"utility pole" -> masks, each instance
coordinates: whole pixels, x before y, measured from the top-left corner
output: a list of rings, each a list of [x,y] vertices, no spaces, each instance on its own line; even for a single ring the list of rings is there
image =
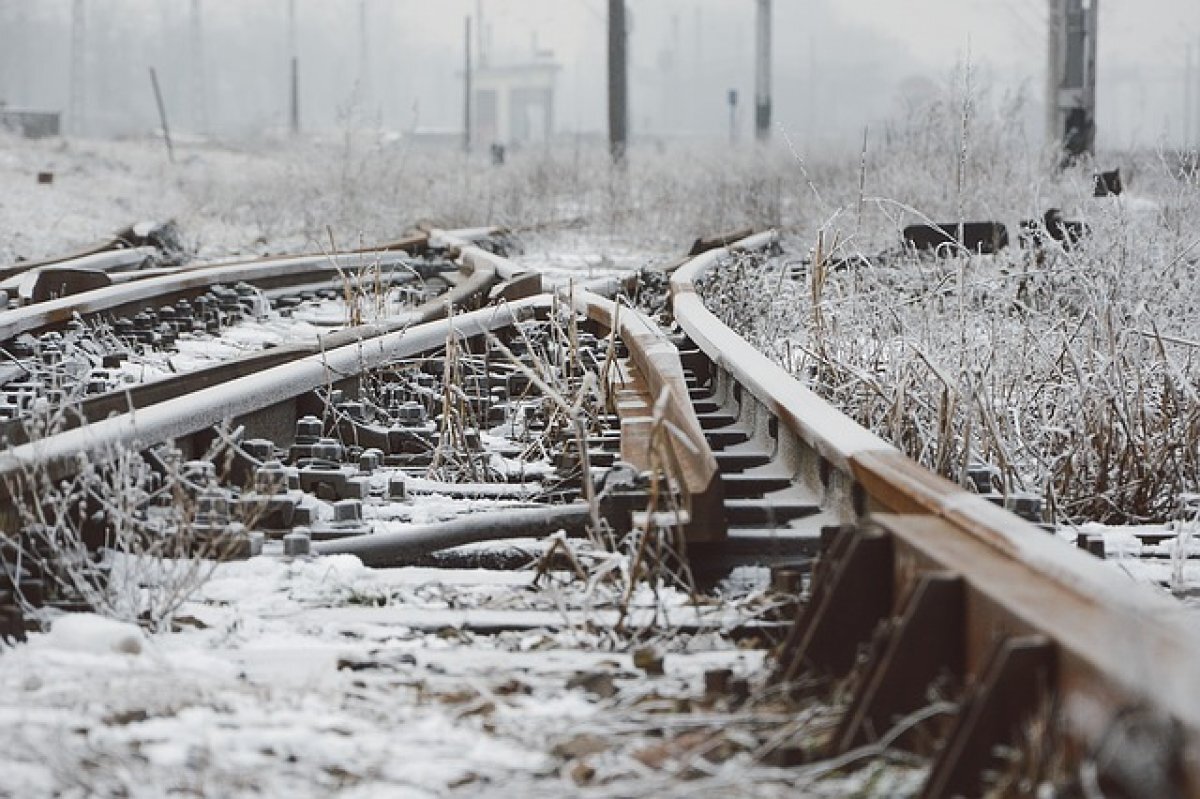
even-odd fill
[[[1192,137],[1188,144],[1194,148],[1200,144],[1200,57],[1193,60],[1191,99],[1191,125]],[[1200,39],[1194,46],[1193,53],[1200,56]]]
[[[83,0],[73,0],[71,16],[71,39],[68,129],[77,135],[85,132],[84,116],[86,103],[85,94],[87,77],[86,62],[86,45],[87,41],[86,22],[86,14]]]
[[[17,40],[14,35],[15,21],[12,17],[13,13],[9,0],[0,0],[0,105],[9,103],[13,101],[14,84],[12,78],[18,65],[13,57],[13,51]]]
[[[1061,147],[1067,159],[1086,154],[1094,154],[1096,110],[1096,51],[1100,0],[1049,0],[1048,63],[1046,96],[1048,141]]]
[[[298,44],[296,9],[296,0],[287,0],[287,39],[289,74],[288,78],[289,88],[289,125],[290,133],[294,136],[300,133]]]
[[[470,153],[472,146],[472,93],[473,89],[472,60],[472,24],[471,19],[468,15],[464,20],[464,57],[465,61],[464,74],[464,125],[463,144],[464,152]]]
[[[738,93],[737,89],[729,89],[727,95],[727,100],[729,108],[729,143],[732,146],[737,144],[737,115]]]
[[[771,85],[772,72],[771,67],[772,19],[771,0],[757,0],[757,49],[756,53],[755,116],[756,139],[763,143],[769,140],[770,136],[772,106]]]
[[[608,17],[608,113],[610,153],[615,164],[624,165],[628,142],[628,95],[626,15],[625,0],[609,0]]]

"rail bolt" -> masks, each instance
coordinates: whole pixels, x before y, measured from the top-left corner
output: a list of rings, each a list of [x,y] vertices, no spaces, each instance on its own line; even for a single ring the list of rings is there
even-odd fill
[[[507,421],[509,409],[507,403],[500,402],[496,402],[488,408],[487,417],[487,424],[492,427],[504,424]]]
[[[355,401],[347,401],[337,404],[337,411],[355,421],[362,422],[366,420],[366,409],[362,402]]]
[[[203,486],[216,481],[216,466],[212,462],[205,460],[192,460],[184,463],[182,469],[184,479],[198,486]]]
[[[262,554],[266,536],[262,531],[250,531],[247,536],[249,544],[249,553],[251,557],[258,556]]]
[[[311,551],[311,538],[309,529],[306,527],[297,527],[290,533],[286,534],[283,538],[284,555],[288,557],[301,557],[309,555]]]
[[[733,676],[733,671],[728,668],[707,670],[704,675],[705,689],[705,696],[712,699],[725,695],[729,689],[729,684]]]
[[[242,448],[246,454],[255,459],[264,462],[272,460],[274,452],[274,443],[268,439],[256,439],[245,440],[242,444]]]
[[[309,415],[297,420],[296,427],[295,439],[297,444],[314,444],[321,436],[323,432],[323,422],[319,418]]]
[[[196,518],[198,525],[202,521],[209,526],[219,526],[229,521],[230,517],[229,499],[225,492],[218,488],[204,490],[197,498],[196,510]]]
[[[406,481],[403,475],[393,475],[388,482],[388,498],[392,501],[404,501],[407,497]]]
[[[981,463],[974,463],[967,466],[967,476],[972,482],[978,494],[988,494],[992,492],[1001,476],[1000,470],[993,465]]]
[[[312,445],[312,458],[320,460],[338,462],[343,460],[345,453],[345,449],[343,445],[335,439],[329,438],[320,438],[317,442]]]
[[[371,473],[378,469],[382,464],[383,454],[379,449],[373,448],[362,451],[359,457],[359,470],[366,473]]]
[[[771,568],[771,588],[774,592],[786,594],[799,594],[802,589],[804,575],[806,570],[795,565],[780,565]]]
[[[1025,493],[1015,493],[1006,497],[1005,504],[1006,509],[1027,520],[1037,522],[1042,521],[1042,499],[1036,495]]]
[[[266,495],[274,495],[286,493],[288,484],[288,473],[280,461],[267,461],[255,472],[255,492]]]
[[[426,409],[420,402],[414,401],[410,401],[402,404],[397,411],[397,419],[401,424],[412,425],[424,424],[427,419]]]
[[[355,499],[346,499],[334,503],[333,507],[334,511],[334,522],[340,524],[355,524],[362,521],[362,504],[361,500]]]

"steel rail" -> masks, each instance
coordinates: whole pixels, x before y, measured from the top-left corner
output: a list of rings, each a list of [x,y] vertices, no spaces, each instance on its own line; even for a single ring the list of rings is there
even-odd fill
[[[368,323],[322,335],[315,342],[304,344],[288,344],[245,355],[193,371],[118,389],[101,395],[86,398],[60,420],[60,432],[104,419],[112,414],[133,411],[204,388],[220,385],[235,379],[350,344],[362,344],[381,336],[444,317],[455,310],[470,310],[484,304],[488,291],[498,280],[494,267],[486,258],[463,261],[465,278],[444,293],[385,321]],[[21,419],[0,424],[0,440],[11,446],[28,442],[28,434]]]
[[[611,378],[617,393],[616,403],[620,418],[621,458],[643,471],[652,470],[659,455],[653,452],[655,431],[662,431],[661,442],[670,453],[664,471],[675,476],[686,499],[686,518],[682,520],[688,543],[714,543],[725,539],[724,498],[719,467],[692,404],[679,350],[656,324],[639,311],[588,291],[563,289],[559,293],[567,296],[578,311],[605,330],[614,331],[629,353],[630,369],[617,371]]]
[[[0,456],[0,493],[9,494],[29,474],[37,472],[57,481],[79,469],[89,459],[101,460],[121,449],[141,450],[159,443],[181,440],[224,423],[246,427],[248,434],[275,434],[281,439],[291,434],[277,429],[278,410],[311,391],[356,378],[359,374],[444,345],[448,335],[477,336],[508,327],[549,303],[545,296],[465,313],[446,319],[426,323],[355,342],[174,397],[80,427],[6,449]],[[0,514],[14,511],[10,503]]]
[[[123,251],[140,246],[147,238],[146,234],[138,233],[139,224],[129,226],[109,238],[65,254],[32,260],[23,261],[0,268],[0,281],[5,281],[26,272],[45,267],[76,265],[83,263],[98,263],[88,259],[112,253],[117,254]],[[98,262],[111,265],[112,261],[102,260]],[[115,255],[118,261],[122,260],[120,255]],[[155,227],[151,224],[148,229],[152,231]]]
[[[591,511],[587,503],[577,503],[535,508],[510,508],[494,511],[469,514],[447,522],[416,526],[399,532],[374,534],[314,543],[314,550],[321,555],[350,554],[359,557],[365,565],[381,568],[391,568],[408,565],[434,552],[473,543],[548,535],[563,529],[573,535],[582,534],[591,520]]]
[[[886,643],[875,648],[832,749],[844,752],[888,728],[892,719],[921,707],[940,668],[954,673],[967,684],[962,706],[935,759],[925,796],[973,794],[996,742],[1015,743],[1019,727],[1053,706],[1047,736],[1062,735],[1069,762],[1113,760],[1115,771],[1130,757],[1106,749],[1139,722],[1161,736],[1163,771],[1185,795],[1200,796],[1200,695],[1195,688],[1200,669],[1200,638],[1193,611],[1125,577],[1079,549],[916,464],[887,443],[844,416],[737,335],[705,307],[695,285],[738,251],[764,250],[775,241],[773,234],[762,234],[694,258],[671,275],[671,302],[676,322],[712,363],[716,392],[737,407],[739,422],[773,444],[773,459],[823,498],[821,503],[846,525],[825,549],[810,600],[780,653],[779,677],[789,680],[808,668],[845,676],[853,667],[860,648],[884,622],[891,622]]]
[[[400,242],[381,249],[326,255],[269,258],[250,261],[192,266],[161,272],[151,276],[0,312],[0,341],[7,341],[20,334],[34,332],[65,324],[76,317],[104,313],[119,314],[129,310],[140,310],[148,304],[167,304],[179,298],[197,296],[217,284],[245,282],[262,289],[331,281],[348,272],[357,272],[370,268],[390,269],[403,266],[410,253],[399,247]],[[424,249],[428,240],[424,233],[407,241],[414,248]]]

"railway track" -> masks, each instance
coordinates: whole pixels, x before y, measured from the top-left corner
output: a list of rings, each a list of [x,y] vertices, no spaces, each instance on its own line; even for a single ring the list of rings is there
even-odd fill
[[[352,554],[376,568],[526,565],[588,581],[569,538],[590,542],[595,551],[622,550],[633,582],[686,585],[696,599],[738,567],[770,568],[770,597],[748,613],[702,600],[677,610],[669,625],[694,636],[708,630],[771,657],[751,680],[762,694],[801,705],[817,697],[833,719],[818,735],[799,734],[745,749],[773,767],[777,784],[814,761],[850,763],[896,749],[915,757],[923,796],[1032,793],[1037,785],[1129,796],[1200,795],[1200,702],[1190,689],[1200,663],[1194,624],[1175,603],[1127,581],[1086,553],[981,497],[931,474],[837,412],[727,328],[706,309],[696,285],[737,252],[776,247],[771,233],[702,242],[669,277],[670,326],[619,298],[620,280],[557,286],[480,246],[488,230],[418,235],[379,252],[177,269],[0,312],[0,337],[19,369],[0,467],[4,496],[6,633],[21,635],[42,607],[79,608],[88,597],[51,556],[52,522],[75,533],[91,552],[112,538],[115,521],[94,466],[139,451],[154,486],[135,510],[140,538],[162,530],[163,505],[185,505],[189,551],[231,557],[264,554],[291,559]],[[298,295],[412,278],[417,254],[447,291],[398,313],[162,379],[78,395],[73,411],[31,432],[26,411],[63,398],[42,377],[60,373],[64,336],[87,337],[92,325],[120,326],[128,348],[176,345],[175,312],[127,325],[143,309],[196,302],[223,285],[298,308]],[[625,600],[599,610],[437,611],[382,607],[368,616],[375,623],[492,637],[513,631],[586,627],[633,646],[629,632],[663,626],[660,609]],[[393,529],[387,522],[411,497],[432,495],[481,502],[490,510]],[[717,668],[705,674],[707,701],[742,709],[748,684]],[[108,574],[100,556],[91,555],[90,584],[102,584]],[[77,512],[50,514],[63,484]],[[537,545],[513,554],[502,542],[533,538]],[[662,670],[651,651],[639,665],[649,676]]]

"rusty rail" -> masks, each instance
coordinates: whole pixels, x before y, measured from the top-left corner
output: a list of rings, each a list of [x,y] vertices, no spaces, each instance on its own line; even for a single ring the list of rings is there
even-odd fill
[[[0,454],[0,495],[6,496],[35,469],[59,480],[80,467],[81,458],[106,456],[122,448],[138,450],[172,440],[190,457],[197,448],[188,438],[223,423],[243,427],[247,436],[272,436],[282,441],[291,439],[290,425],[298,398],[314,390],[355,380],[360,373],[442,346],[450,334],[477,336],[506,327],[546,304],[546,298],[535,298],[498,307],[489,307],[437,321],[428,322],[339,347],[176,396],[83,426],[10,448]],[[11,513],[13,504],[7,501],[5,511]]]
[[[1134,795],[1200,795],[1200,701],[1191,688],[1200,669],[1198,627],[1178,604],[1116,574],[1090,556],[907,459],[896,448],[854,423],[740,338],[705,308],[695,283],[736,251],[770,248],[775,236],[761,233],[725,247],[716,239],[671,275],[671,309],[687,341],[676,342],[642,314],[584,289],[559,289],[558,297],[601,331],[612,331],[626,350],[610,380],[620,418],[620,458],[642,471],[665,467],[686,502],[684,523],[695,562],[733,544],[732,510],[795,514],[783,527],[820,550],[808,599],[779,648],[775,678],[785,690],[815,676],[841,681],[851,699],[826,749],[836,755],[879,742],[898,720],[911,718],[927,704],[932,685],[954,698],[954,713],[931,716],[895,738],[895,743],[933,756],[925,796],[980,794],[984,772],[1008,768],[996,755],[997,744],[1031,758],[1030,730],[1038,730],[1058,766],[1075,769],[1088,762],[1102,785]],[[180,378],[174,389],[146,388],[145,402],[122,414],[6,450],[0,457],[0,486],[11,486],[32,468],[64,473],[78,467],[79,456],[173,440],[191,455],[212,426],[229,421],[251,434],[287,441],[278,419],[295,420],[298,399],[319,388],[352,383],[361,372],[440,347],[452,332],[477,337],[553,307],[540,277],[474,244],[474,232],[431,232],[428,238],[456,250],[469,277],[458,286],[459,300],[440,298],[414,316],[379,327],[332,333],[317,350],[266,353],[248,369]],[[277,270],[323,269],[310,261],[284,259],[256,267],[235,265],[194,270],[196,280],[282,279]],[[59,305],[109,308],[144,301],[162,275],[131,283],[114,297],[75,296]],[[437,322],[423,321],[488,290],[501,304]],[[429,547],[476,536],[466,523],[427,531]],[[731,494],[756,480],[763,484],[752,510]],[[380,547],[404,554],[406,542],[380,540]],[[326,551],[373,546],[365,543],[322,545]],[[711,441],[721,438],[742,442],[720,452]],[[1149,741],[1150,754],[1128,742]],[[739,480],[724,469],[739,462]]]
[[[374,250],[354,251],[340,254],[269,258],[250,261],[192,266],[168,270],[153,270],[151,275],[140,274],[140,279],[116,283],[75,294],[0,312],[0,341],[5,341],[23,333],[32,333],[65,324],[75,317],[107,313],[116,315],[152,304],[169,304],[180,298],[191,298],[218,284],[245,282],[264,290],[335,281],[344,274],[374,267],[385,269],[402,267],[410,252],[424,250],[428,241],[426,233]]]
[[[620,420],[621,458],[643,471],[652,471],[657,463],[660,469],[675,476],[686,502],[685,518],[681,520],[689,543],[712,543],[722,541],[726,532],[720,471],[689,398],[689,389],[678,349],[651,320],[637,310],[587,291],[576,291],[571,294],[575,307],[603,329],[615,332],[628,350],[629,358],[626,368],[615,369],[610,379]]]
[[[1127,579],[1079,549],[925,469],[835,410],[721,323],[697,296],[695,282],[730,258],[731,249],[760,250],[771,247],[774,237],[766,233],[696,257],[674,273],[670,289],[676,322],[711,362],[716,390],[737,407],[740,422],[773,441],[773,459],[817,494],[840,529],[828,528],[810,599],[780,650],[777,677],[785,682],[815,672],[843,679],[854,672],[854,699],[828,749],[837,754],[880,738],[896,720],[927,705],[929,687],[947,673],[963,686],[956,714],[948,725],[926,725],[937,744],[925,796],[976,795],[984,769],[1004,769],[993,753],[998,743],[1019,749],[1039,722],[1048,745],[1069,765],[1088,761],[1106,786],[1136,795],[1200,795],[1200,697],[1194,687],[1200,668],[1200,627],[1179,604]],[[1141,735],[1154,752],[1132,751],[1128,741]]]
[[[444,293],[386,321],[360,325],[320,336],[316,342],[308,344],[289,344],[242,356],[190,372],[118,389],[109,393],[83,399],[79,406],[61,420],[61,432],[104,419],[113,414],[134,411],[171,399],[304,358],[350,345],[363,345],[375,338],[444,317],[453,310],[470,310],[485,304],[488,292],[498,280],[494,264],[485,259],[464,259],[461,267],[466,277]],[[11,446],[26,443],[29,437],[22,421],[18,419],[0,425],[0,439]]]

